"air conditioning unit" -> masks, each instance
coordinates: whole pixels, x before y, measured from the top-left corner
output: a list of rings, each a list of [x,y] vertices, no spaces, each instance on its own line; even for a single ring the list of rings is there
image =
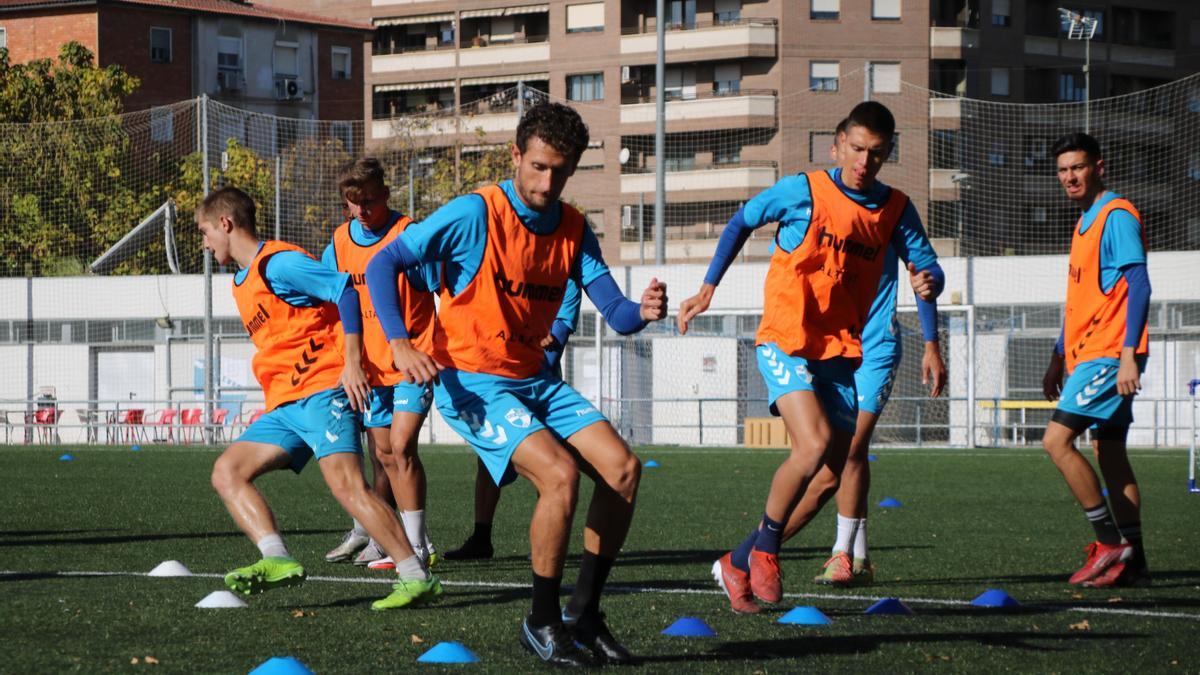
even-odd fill
[[[622,205],[621,210],[621,220],[622,230],[631,231],[635,229],[633,217],[633,209],[632,205]]]
[[[239,71],[227,70],[219,70],[217,73],[217,81],[218,89],[223,92],[234,91],[239,91],[242,89],[241,78],[241,74]]]
[[[622,83],[630,83],[633,81],[630,66],[621,66],[621,79]]]
[[[280,78],[275,81],[275,91],[277,100],[299,100],[303,98],[303,92],[299,80],[292,78]]]

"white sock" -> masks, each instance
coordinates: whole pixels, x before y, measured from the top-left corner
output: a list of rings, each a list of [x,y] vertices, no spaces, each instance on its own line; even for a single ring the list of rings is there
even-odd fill
[[[269,557],[291,557],[279,533],[266,536],[259,540],[256,544],[264,558]]]
[[[428,535],[426,531],[424,510],[406,511],[401,510],[400,515],[403,526],[411,546],[419,554],[426,546],[428,539]]]
[[[832,552],[834,553],[850,551],[858,519],[845,517],[839,513],[837,516],[837,537]]]
[[[356,519],[354,519],[352,531],[357,535],[362,536],[369,536],[364,526]]]
[[[395,570],[400,579],[413,579],[428,580],[430,577],[430,573],[416,554],[402,560],[395,561]]]
[[[866,560],[868,557],[867,534],[867,518],[858,519],[857,528],[853,545],[853,558],[857,560]]]

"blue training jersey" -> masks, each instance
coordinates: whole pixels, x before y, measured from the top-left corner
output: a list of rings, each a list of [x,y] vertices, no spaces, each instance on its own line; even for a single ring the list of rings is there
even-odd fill
[[[1131,213],[1122,209],[1116,209],[1110,213],[1104,226],[1100,250],[1101,285],[1105,293],[1112,289],[1123,274],[1123,268],[1137,264],[1146,264],[1147,258],[1141,235],[1141,225]],[[1114,192],[1106,191],[1082,215],[1081,233],[1087,231],[1094,223],[1096,217],[1105,204],[1121,196]]]
[[[270,257],[267,263],[264,276],[275,294],[289,304],[300,307],[311,307],[326,302],[337,303],[350,283],[350,276],[329,268],[300,251],[282,251]],[[235,284],[242,284],[248,273],[248,267],[235,272]]]
[[[899,274],[899,261],[912,262],[921,271],[937,266],[937,258],[916,209],[909,201],[893,233],[891,244],[886,251],[878,292],[871,306],[862,334],[864,363],[896,363],[902,355],[895,316]],[[807,233],[811,218],[813,204],[808,179],[804,174],[785,177],[749,201],[744,207],[743,217],[748,227],[757,228],[772,222],[779,222],[776,238],[779,246],[790,252],[802,243]],[[845,196],[868,208],[880,208],[891,195],[891,188],[878,181],[866,192],[858,192],[846,187],[840,178],[840,169],[828,169],[828,173]],[[719,265],[714,257],[713,266]]]

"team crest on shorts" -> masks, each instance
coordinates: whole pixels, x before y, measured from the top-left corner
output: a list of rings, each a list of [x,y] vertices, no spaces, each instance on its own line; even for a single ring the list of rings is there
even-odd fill
[[[523,429],[529,427],[532,421],[531,414],[528,410],[521,408],[513,408],[508,411],[505,416],[506,421],[513,427]]]

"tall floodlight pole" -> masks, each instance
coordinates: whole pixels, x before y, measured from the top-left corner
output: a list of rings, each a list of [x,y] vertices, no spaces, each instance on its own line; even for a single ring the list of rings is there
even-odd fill
[[[1085,42],[1085,64],[1083,70],[1085,81],[1085,133],[1090,133],[1090,43],[1098,27],[1099,22],[1096,18],[1085,16],[1064,8],[1058,8],[1063,21],[1069,22],[1068,35],[1068,40],[1081,40]]]
[[[657,38],[655,79],[656,95],[655,166],[656,176],[655,185],[655,262],[659,265],[665,265],[665,90],[665,0],[656,0],[656,34]]]

